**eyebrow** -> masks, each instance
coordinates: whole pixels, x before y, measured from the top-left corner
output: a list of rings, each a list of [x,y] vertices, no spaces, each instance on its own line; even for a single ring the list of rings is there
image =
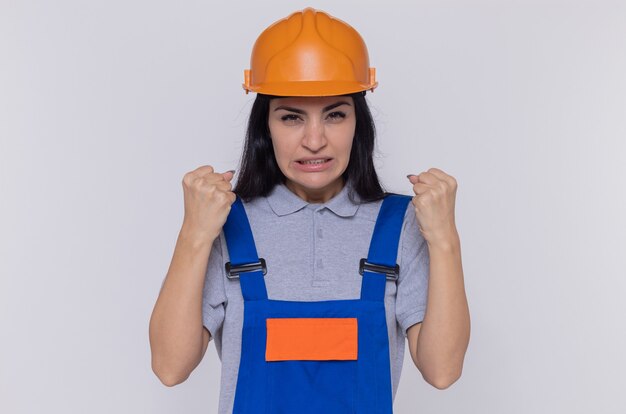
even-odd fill
[[[274,112],[275,111],[282,109],[301,114],[306,114],[306,112],[300,109],[292,107],[284,106],[278,106],[280,107],[275,108]],[[326,112],[337,107],[341,105],[350,105],[348,102],[344,101],[340,101],[323,108],[323,112]]]

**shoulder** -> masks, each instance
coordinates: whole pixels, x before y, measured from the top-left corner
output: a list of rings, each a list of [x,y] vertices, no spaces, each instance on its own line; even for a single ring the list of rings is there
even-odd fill
[[[372,222],[376,221],[383,200],[381,200],[366,202],[362,202],[358,204],[358,208],[355,217],[361,219],[367,220]]]
[[[273,210],[266,196],[258,196],[251,200],[247,201],[242,200],[242,204],[248,216],[276,216],[276,214]]]

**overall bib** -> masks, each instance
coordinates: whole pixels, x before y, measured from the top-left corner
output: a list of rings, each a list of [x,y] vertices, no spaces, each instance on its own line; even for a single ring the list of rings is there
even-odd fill
[[[307,302],[274,300],[268,298],[264,277],[267,271],[264,259],[259,257],[245,210],[239,196],[235,201],[223,228],[230,259],[226,266],[227,278],[239,278],[244,302],[241,354],[233,413],[238,414],[303,414],[314,413],[335,414],[392,414],[392,394],[388,334],[384,303],[386,280],[397,280],[400,268],[396,261],[403,220],[410,196],[390,193],[386,196],[381,204],[370,243],[368,257],[360,260],[358,271],[362,276],[360,299]]]

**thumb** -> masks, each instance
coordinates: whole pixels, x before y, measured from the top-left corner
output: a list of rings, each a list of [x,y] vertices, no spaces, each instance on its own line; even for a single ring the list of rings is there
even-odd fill
[[[222,174],[225,179],[229,181],[234,177],[234,174],[236,170],[230,170],[223,173]]]
[[[419,177],[413,174],[408,174],[407,177],[412,184],[417,184],[415,183],[419,182]]]

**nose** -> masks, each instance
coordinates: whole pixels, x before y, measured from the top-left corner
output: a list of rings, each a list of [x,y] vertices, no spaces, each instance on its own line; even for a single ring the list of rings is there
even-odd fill
[[[308,148],[310,151],[315,152],[322,148],[326,145],[327,141],[325,134],[324,123],[318,120],[311,120],[309,123],[308,121],[304,131],[304,136],[302,141],[302,145]]]

